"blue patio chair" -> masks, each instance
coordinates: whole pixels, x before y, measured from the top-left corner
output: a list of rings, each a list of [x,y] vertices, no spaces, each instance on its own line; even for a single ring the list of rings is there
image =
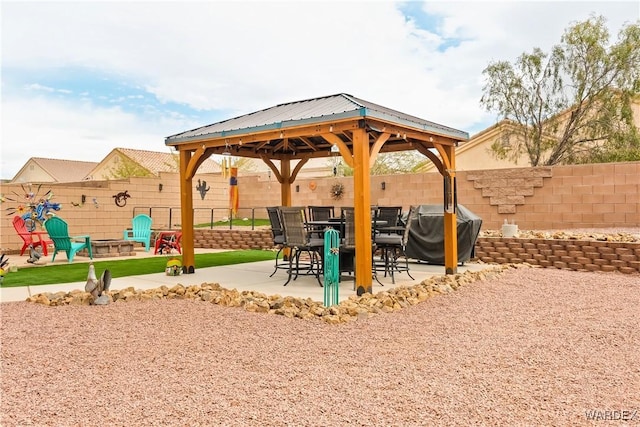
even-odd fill
[[[69,263],[71,263],[76,253],[81,250],[86,248],[90,259],[93,259],[92,254],[92,249],[89,235],[70,237],[68,231],[68,225],[63,219],[54,216],[46,220],[44,225],[54,245],[54,252],[52,258],[52,262],[54,261],[57,253],[61,251],[66,253]]]
[[[143,243],[145,247],[145,251],[149,252],[150,248],[152,218],[149,216],[144,214],[140,214],[132,218],[132,228],[124,230],[123,235],[123,240],[134,241]]]

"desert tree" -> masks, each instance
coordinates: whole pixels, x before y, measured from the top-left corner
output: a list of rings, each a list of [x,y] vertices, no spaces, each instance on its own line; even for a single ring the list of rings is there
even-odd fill
[[[489,111],[497,113],[499,119],[509,125],[504,128],[509,129],[491,148],[494,154],[499,158],[515,161],[525,155],[532,166],[578,163],[606,159],[638,160],[640,156],[638,130],[634,122],[632,103],[640,101],[640,27],[637,22],[623,26],[615,43],[610,44],[610,36],[603,17],[592,16],[585,21],[576,23],[565,30],[560,42],[548,54],[537,48],[518,57],[514,64],[504,61],[491,62],[483,72],[486,79],[480,104]]]

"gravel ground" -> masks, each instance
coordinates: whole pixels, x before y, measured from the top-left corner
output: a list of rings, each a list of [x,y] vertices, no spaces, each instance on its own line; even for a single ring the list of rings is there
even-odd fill
[[[640,425],[640,275],[577,272],[528,268],[510,270],[490,280],[463,286],[452,294],[438,296],[402,311],[340,325],[260,314],[189,300],[117,303],[106,306],[72,306],[50,307],[25,302],[1,304],[2,375],[1,426],[14,426],[397,426],[598,425],[586,418],[588,410],[602,417],[635,418],[627,425]]]

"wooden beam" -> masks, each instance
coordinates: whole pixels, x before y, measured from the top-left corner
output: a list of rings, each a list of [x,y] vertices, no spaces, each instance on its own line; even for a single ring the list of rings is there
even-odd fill
[[[355,234],[356,241],[355,256],[355,279],[357,296],[366,293],[372,293],[372,252],[370,199],[369,142],[368,134],[363,127],[354,131],[353,135],[354,169],[354,211],[356,227]]]
[[[292,201],[291,198],[291,178],[290,159],[287,158],[281,161],[281,191],[281,202],[282,206],[291,206]]]
[[[452,146],[443,146],[439,144],[436,144],[435,147],[438,152],[439,152],[441,161],[442,161],[444,171],[445,170],[450,170],[454,169],[451,164],[451,157],[449,153],[454,151]],[[447,149],[451,149],[450,151]]]
[[[183,273],[192,274],[195,272],[194,238],[193,199],[193,193],[192,177],[188,175],[187,171],[192,160],[190,151],[182,150],[180,153],[179,165],[180,171],[180,191],[181,211],[182,253]]]
[[[243,144],[261,142],[268,140],[278,140],[286,137],[293,138],[314,136],[332,132],[339,133],[352,130],[358,128],[360,119],[349,118],[344,120],[331,123],[324,123],[316,125],[305,125],[284,129],[261,131],[251,133],[232,135],[234,136],[224,135],[194,137],[191,140],[182,142],[173,142],[169,141],[167,145],[182,149],[195,150],[204,143],[207,146],[220,146],[224,147],[226,142],[230,145],[239,145],[241,140]]]
[[[370,151],[369,168],[372,168],[377,156],[385,142],[389,139],[390,135],[389,133],[383,133],[378,136],[376,140],[372,146]]]
[[[306,137],[302,136],[298,138],[311,149],[314,151],[318,151],[318,147],[311,141]]]
[[[429,149],[417,143],[415,147],[417,151],[429,158],[438,170],[440,174],[444,176],[444,168],[442,162],[438,156]]]
[[[455,181],[455,147],[447,146],[443,150],[446,155],[446,163],[451,167],[446,169],[443,178],[446,182],[445,189],[449,189],[449,194],[444,195],[446,203],[448,200],[450,207],[448,210],[445,202],[444,218],[444,240],[445,274],[456,274],[458,262],[457,233],[457,221],[456,208],[455,204],[457,199]]]
[[[260,156],[260,157],[268,166],[274,174],[276,178],[279,183],[283,183],[283,178],[280,172],[276,166],[271,160],[268,156],[264,155]]]
[[[354,159],[352,154],[347,145],[336,135],[332,133],[327,133],[320,135],[331,144],[337,146],[345,162],[349,167],[354,168]],[[367,149],[368,147],[368,139],[367,141]]]
[[[201,158],[204,154],[206,150],[204,145],[200,146],[193,154],[189,161],[188,166],[187,164],[185,176],[190,179],[194,176],[199,166],[202,162]]]
[[[295,180],[297,176],[297,175],[303,166],[307,163],[310,158],[309,156],[304,156],[306,157],[301,158],[297,165],[295,167],[291,175],[290,180],[290,184],[292,184]]]

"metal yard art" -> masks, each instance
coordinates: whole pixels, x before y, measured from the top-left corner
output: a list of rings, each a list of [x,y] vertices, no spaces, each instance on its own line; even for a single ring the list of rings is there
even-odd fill
[[[18,206],[6,208],[7,215],[19,215],[24,219],[27,230],[31,232],[35,230],[38,223],[42,229],[43,224],[49,217],[54,215],[53,211],[58,211],[62,208],[60,204],[51,201],[54,195],[51,189],[42,195],[40,195],[42,184],[38,185],[35,191],[33,191],[32,185],[28,184],[26,188],[23,184],[21,186],[24,193],[21,195],[12,190],[12,192],[15,197],[3,196],[3,200],[19,203]]]
[[[327,307],[338,304],[339,294],[339,281],[340,277],[339,260],[339,252],[340,240],[339,231],[332,229],[326,229],[324,235],[324,305]]]

